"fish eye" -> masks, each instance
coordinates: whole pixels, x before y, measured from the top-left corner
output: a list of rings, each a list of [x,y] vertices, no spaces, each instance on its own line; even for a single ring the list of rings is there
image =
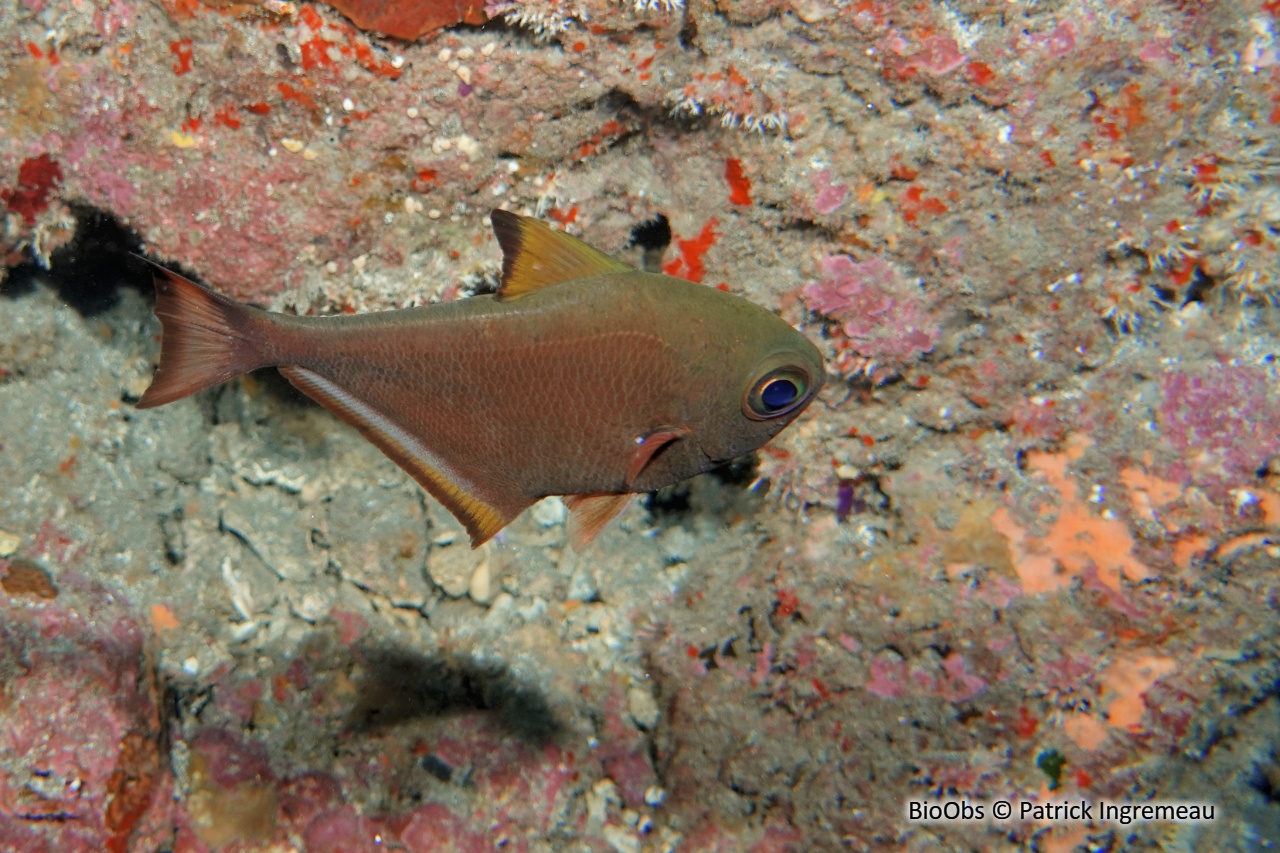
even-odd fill
[[[752,384],[744,400],[744,414],[755,420],[765,420],[777,417],[791,411],[804,399],[810,383],[807,373],[801,367],[785,366],[771,370]]]
[[[775,411],[787,407],[799,396],[799,389],[790,379],[782,378],[774,378],[763,387],[760,394],[761,401],[768,410]]]

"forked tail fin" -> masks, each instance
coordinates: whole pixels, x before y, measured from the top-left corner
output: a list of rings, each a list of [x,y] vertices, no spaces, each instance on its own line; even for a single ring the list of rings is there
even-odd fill
[[[264,354],[271,325],[265,313],[232,300],[166,269],[153,265],[156,294],[155,313],[163,325],[160,362],[151,384],[137,404],[138,408],[150,408],[171,402],[271,363]]]

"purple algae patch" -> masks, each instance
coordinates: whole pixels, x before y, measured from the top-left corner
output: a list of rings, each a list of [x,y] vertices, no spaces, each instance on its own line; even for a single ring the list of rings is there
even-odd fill
[[[1276,425],[1280,417],[1280,401],[1276,394],[1276,384],[1266,368],[1250,366],[1223,366],[1212,370],[1170,372],[1163,379],[1160,424],[1165,440],[1185,456],[1178,466],[1183,474],[1190,468],[1223,485],[1238,485],[1240,481],[1252,479],[1269,457],[1280,451],[1280,431]]]
[[[808,307],[839,322],[854,351],[867,358],[906,360],[931,351],[940,339],[940,327],[929,311],[926,296],[919,284],[904,277],[898,269],[878,257],[857,263],[843,254],[822,259],[822,280],[804,287],[803,298]]]

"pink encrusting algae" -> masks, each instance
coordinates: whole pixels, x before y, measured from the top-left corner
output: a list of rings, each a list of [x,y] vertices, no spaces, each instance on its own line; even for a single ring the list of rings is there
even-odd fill
[[[910,282],[892,265],[877,257],[856,263],[846,255],[824,257],[821,263],[823,280],[806,286],[803,292],[808,307],[838,322],[838,349],[837,367],[849,374],[864,371],[872,375],[878,365],[883,372],[894,372],[932,350],[939,339],[940,327],[930,314],[929,301],[918,283]]]

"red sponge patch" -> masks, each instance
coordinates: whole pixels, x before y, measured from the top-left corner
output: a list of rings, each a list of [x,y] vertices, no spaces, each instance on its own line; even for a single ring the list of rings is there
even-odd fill
[[[56,185],[62,182],[63,172],[58,163],[47,154],[43,154],[38,157],[26,159],[20,167],[18,185],[16,189],[0,189],[0,199],[6,203],[8,209],[23,216],[27,225],[34,225],[37,215],[48,207],[50,198]]]

